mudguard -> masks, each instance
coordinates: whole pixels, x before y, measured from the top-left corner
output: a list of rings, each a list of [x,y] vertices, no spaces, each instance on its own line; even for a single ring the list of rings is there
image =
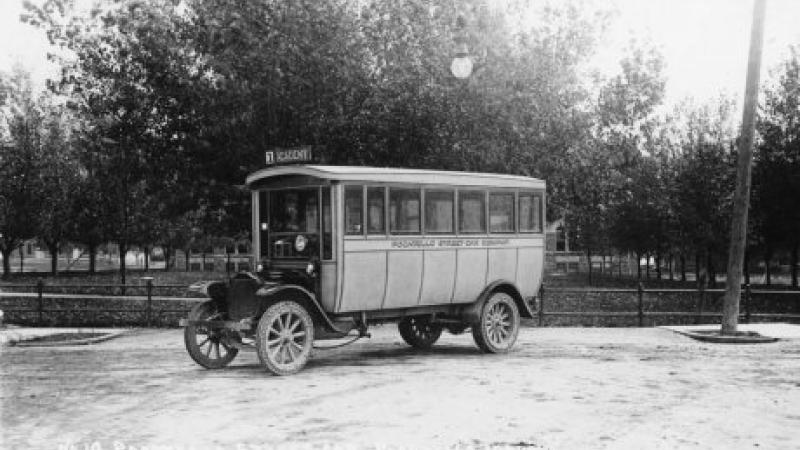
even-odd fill
[[[521,317],[528,318],[533,318],[534,316],[530,306],[526,303],[516,287],[512,282],[505,280],[496,280],[487,286],[473,303],[467,306],[462,312],[463,316],[470,322],[477,322],[480,318],[481,309],[488,298],[496,291],[503,292],[511,296],[514,300],[519,310]]]
[[[281,294],[292,294],[300,296],[308,301],[308,303],[314,310],[309,312],[318,314],[323,320],[326,327],[335,332],[343,333],[343,331],[336,327],[330,318],[321,306],[313,293],[301,286],[289,284],[283,285],[274,285],[261,287],[256,292],[256,297],[261,298],[266,298]]]

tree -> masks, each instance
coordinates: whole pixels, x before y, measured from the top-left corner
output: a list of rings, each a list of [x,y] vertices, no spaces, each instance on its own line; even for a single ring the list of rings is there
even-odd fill
[[[41,132],[44,115],[33,93],[29,74],[16,67],[13,73],[6,79],[2,90],[8,93],[2,104],[2,117],[7,126],[8,134],[0,143],[0,249],[3,259],[3,278],[10,276],[10,259],[12,251],[22,245],[23,241],[33,238],[36,232],[35,224],[37,215],[41,210],[43,193],[41,179],[42,157],[42,136]]]
[[[104,232],[90,231],[90,248],[96,244],[94,236],[102,235],[118,242],[120,253],[120,273],[124,283],[125,277],[125,254],[132,243],[140,242],[148,212],[160,194],[177,185],[189,192],[193,184],[186,181],[193,165],[187,163],[195,132],[194,124],[200,114],[194,103],[207,76],[195,54],[182,44],[183,22],[174,2],[155,0],[145,2],[124,1],[93,10],[88,17],[72,15],[65,1],[49,0],[40,7],[27,4],[26,20],[45,29],[52,44],[70,50],[72,56],[61,58],[64,66],[62,79],[50,85],[53,90],[69,96],[71,105],[85,125],[79,132],[81,142],[79,159],[92,179],[91,186],[101,198]],[[167,211],[175,217],[193,206],[189,204],[177,210]],[[87,217],[98,216],[94,211],[83,211]]]
[[[41,185],[41,207],[34,222],[37,235],[47,248],[51,256],[51,274],[57,275],[58,255],[62,245],[69,237],[75,225],[74,221],[75,199],[74,193],[78,182],[78,167],[70,140],[68,120],[70,116],[63,106],[54,105],[52,98],[44,104],[49,111],[44,119],[40,169]]]

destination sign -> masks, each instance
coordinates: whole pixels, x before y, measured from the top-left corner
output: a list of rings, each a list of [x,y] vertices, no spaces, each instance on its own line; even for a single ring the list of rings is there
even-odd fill
[[[311,146],[303,146],[303,147],[269,150],[265,152],[265,161],[267,166],[283,164],[312,162],[313,154]]]

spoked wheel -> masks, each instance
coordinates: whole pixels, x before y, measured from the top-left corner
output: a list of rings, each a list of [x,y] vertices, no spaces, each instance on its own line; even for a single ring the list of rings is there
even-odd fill
[[[509,351],[517,339],[520,325],[520,316],[514,300],[507,294],[500,292],[495,292],[486,302],[482,309],[479,321],[472,328],[473,338],[480,349],[489,353],[504,353]]]
[[[200,365],[209,369],[218,369],[226,366],[238,355],[238,349],[232,345],[232,341],[236,340],[239,336],[234,336],[235,332],[222,329],[216,329],[203,325],[187,325],[184,330],[184,338],[186,349],[193,360]],[[220,311],[212,302],[205,302],[194,307],[189,315],[189,320],[225,320],[225,313]]]
[[[276,375],[288,375],[296,373],[304,367],[310,357],[314,335],[314,328],[312,318],[303,306],[293,301],[280,301],[269,307],[262,316],[258,324],[256,344],[257,353],[263,365],[271,372]]]
[[[442,326],[437,324],[431,323],[430,319],[426,317],[404,317],[398,324],[398,328],[401,336],[405,342],[415,348],[422,349],[430,349],[439,338],[442,332]]]

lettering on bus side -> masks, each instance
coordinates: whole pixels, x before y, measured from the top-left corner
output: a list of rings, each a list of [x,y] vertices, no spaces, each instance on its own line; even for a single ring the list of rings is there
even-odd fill
[[[399,249],[418,248],[431,248],[435,247],[442,248],[471,247],[478,247],[499,246],[510,245],[510,239],[408,239],[406,240],[393,240],[390,247]]]

